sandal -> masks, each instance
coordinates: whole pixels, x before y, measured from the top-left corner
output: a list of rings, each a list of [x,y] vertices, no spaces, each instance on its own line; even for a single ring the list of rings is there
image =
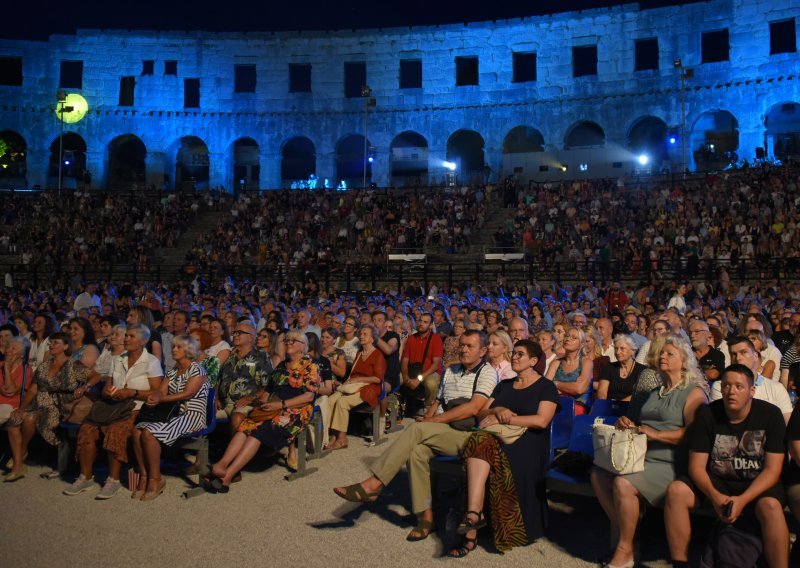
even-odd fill
[[[406,540],[410,542],[417,542],[426,539],[431,533],[435,531],[435,526],[432,521],[424,520],[420,520],[415,528],[407,535]]]
[[[367,492],[361,484],[357,483],[346,487],[334,488],[334,492],[340,497],[350,502],[363,503],[371,503],[375,501],[381,492],[380,490],[375,492]]]
[[[480,529],[487,525],[486,521],[482,512],[474,511],[467,511],[462,522],[458,526],[456,532],[459,534],[464,535],[471,531]],[[478,518],[475,522],[470,522],[469,520],[470,514]]]
[[[138,484],[134,491],[132,493],[131,498],[136,500],[140,500],[146,492],[147,482],[147,477],[141,475]]]
[[[471,552],[477,547],[477,538],[465,538],[461,546],[457,548],[452,549],[447,555],[448,558],[462,558],[466,556]]]
[[[335,450],[344,449],[348,448],[348,442],[341,442],[335,441],[333,442],[328,444],[325,448],[325,450],[330,451]]]
[[[166,486],[166,481],[161,478],[152,478],[148,481],[156,481],[160,482],[157,489],[155,491],[151,491],[145,492],[143,496],[141,497],[141,501],[151,501],[155,499],[162,494]]]

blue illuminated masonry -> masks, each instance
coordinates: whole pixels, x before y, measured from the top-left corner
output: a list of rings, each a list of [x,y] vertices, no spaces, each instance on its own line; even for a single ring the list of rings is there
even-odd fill
[[[80,30],[74,35],[57,35],[45,42],[0,40],[0,136],[15,150],[13,163],[0,156],[0,185],[56,186],[60,126],[55,111],[57,90],[79,93],[89,102],[89,112],[80,123],[65,126],[64,155],[71,163],[64,173],[72,183],[88,168],[94,187],[243,187],[278,188],[311,176],[358,187],[365,177],[381,186],[443,181],[454,163],[459,181],[494,179],[509,175],[537,181],[643,173],[670,170],[691,169],[720,169],[734,159],[800,157],[800,66],[795,39],[800,0],[718,0],[642,11],[637,4],[511,20],[442,26],[296,33],[225,33]]]

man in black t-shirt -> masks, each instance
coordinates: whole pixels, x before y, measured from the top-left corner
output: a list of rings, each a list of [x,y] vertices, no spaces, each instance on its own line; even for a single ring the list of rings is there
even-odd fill
[[[800,522],[800,403],[795,407],[788,424],[787,431],[787,441],[788,449],[791,461],[788,465],[784,481],[786,486],[788,504],[791,511],[795,518]],[[800,539],[794,545],[792,561],[792,566],[800,566]]]
[[[723,353],[709,344],[711,336],[708,324],[702,320],[694,320],[689,327],[689,334],[693,350],[699,365],[709,382],[717,380],[725,367],[725,358]]]
[[[761,525],[764,554],[769,566],[787,566],[789,535],[783,511],[784,494],[780,479],[785,453],[785,421],[779,409],[770,403],[755,399],[755,378],[752,371],[744,365],[734,364],[724,370],[721,380],[722,399],[699,409],[687,437],[690,452],[689,463],[689,478],[682,477],[671,483],[667,491],[665,511],[665,523],[673,566],[687,565],[691,530],[689,510],[710,505],[723,523],[733,523],[742,515],[754,515]]]

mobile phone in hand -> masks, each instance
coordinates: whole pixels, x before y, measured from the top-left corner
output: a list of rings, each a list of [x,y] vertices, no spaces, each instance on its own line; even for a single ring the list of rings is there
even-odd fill
[[[732,512],[733,506],[733,501],[729,501],[724,507],[723,509],[723,513],[725,517],[730,517]]]

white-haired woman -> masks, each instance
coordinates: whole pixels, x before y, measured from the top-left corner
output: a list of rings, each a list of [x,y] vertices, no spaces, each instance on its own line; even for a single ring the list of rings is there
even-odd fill
[[[686,432],[694,420],[698,408],[707,403],[707,383],[697,364],[690,343],[678,335],[671,334],[666,337],[658,362],[658,369],[663,385],[651,392],[638,414],[621,417],[616,426],[621,430],[636,429],[647,436],[648,444],[644,472],[617,476],[595,468],[591,476],[592,485],[600,503],[611,521],[612,534],[618,534],[619,538],[609,565],[616,567],[632,567],[634,563],[634,537],[639,517],[641,499],[653,506],[663,506],[668,485],[679,475],[686,474],[688,450],[684,442]]]
[[[200,350],[198,343],[192,336],[184,335],[173,338],[171,353],[176,366],[168,372],[158,391],[148,397],[137,419],[137,423],[133,433],[133,443],[141,449],[145,464],[145,471],[139,474],[147,477],[147,486],[143,493],[137,490],[134,494],[134,499],[138,496],[144,501],[155,499],[163,492],[166,482],[162,479],[160,468],[161,445],[170,446],[183,435],[206,428],[207,404],[209,384],[205,369],[196,361]],[[174,408],[164,420],[153,419],[147,409],[163,408],[168,404]]]
[[[597,398],[601,400],[630,401],[637,381],[641,373],[646,367],[635,360],[635,356],[637,352],[636,344],[631,336],[626,334],[621,334],[614,337],[614,350],[617,361],[604,366],[600,372]]]
[[[276,450],[291,443],[312,417],[314,397],[320,386],[320,375],[318,367],[308,355],[308,339],[299,329],[287,332],[284,342],[286,349],[286,358],[271,374],[267,390],[262,390],[257,393],[253,403],[254,408],[249,417],[242,422],[221,459],[213,465],[211,477],[203,479],[205,485],[221,493],[227,493],[233,478],[255,455],[263,443]]]
[[[586,338],[584,332],[578,327],[569,327],[565,332],[563,343],[564,355],[550,365],[546,372],[546,377],[554,381],[557,388],[562,396],[569,396],[575,399],[575,414],[585,414],[589,412],[590,396],[590,391],[592,387],[593,367],[591,359],[587,356],[586,347]]]

